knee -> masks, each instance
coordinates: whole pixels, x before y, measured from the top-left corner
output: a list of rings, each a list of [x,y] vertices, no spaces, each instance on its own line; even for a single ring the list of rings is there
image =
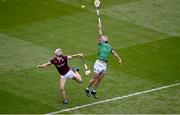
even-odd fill
[[[64,91],[64,87],[60,87],[60,91]]]
[[[74,80],[75,80],[79,83],[82,83],[83,81],[81,76],[79,75],[75,77]]]
[[[99,78],[98,77],[94,77],[93,80],[93,81],[97,81]]]

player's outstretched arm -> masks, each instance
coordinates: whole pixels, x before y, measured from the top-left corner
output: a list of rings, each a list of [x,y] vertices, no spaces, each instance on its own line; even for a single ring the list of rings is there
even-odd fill
[[[39,68],[45,68],[49,66],[50,64],[51,66],[51,62],[47,62],[47,63],[36,66]]]
[[[113,50],[112,51],[113,56],[117,59],[120,64],[122,64],[122,60],[120,56]]]
[[[77,54],[76,54],[68,56],[68,59],[71,59],[79,57],[83,57],[83,54],[81,53]]]

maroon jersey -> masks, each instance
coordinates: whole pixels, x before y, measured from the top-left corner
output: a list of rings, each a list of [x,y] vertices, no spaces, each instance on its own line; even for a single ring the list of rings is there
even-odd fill
[[[56,58],[58,57],[54,57],[54,58],[50,60],[51,64],[55,64],[53,65],[57,68],[58,72],[62,75],[65,75],[70,69],[70,68],[67,63],[67,56],[59,56],[61,57]]]

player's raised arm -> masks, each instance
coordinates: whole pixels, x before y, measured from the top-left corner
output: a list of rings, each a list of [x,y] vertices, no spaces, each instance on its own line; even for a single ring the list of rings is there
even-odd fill
[[[103,34],[102,31],[102,26],[101,21],[98,22],[99,32],[99,38],[101,38]],[[100,21],[100,18],[99,19]]]
[[[39,68],[45,68],[49,66],[50,64],[51,66],[51,62],[47,62],[47,63],[36,66]]]
[[[113,50],[112,51],[113,56],[117,59],[120,64],[122,64],[122,60],[120,56]]]
[[[67,60],[79,57],[83,57],[83,55],[84,54],[81,53],[77,54],[71,55],[67,57],[69,59]]]
[[[99,33],[99,38],[101,38],[102,34],[103,36],[102,31],[102,25],[99,11],[100,4],[100,0],[95,0],[94,3],[95,6],[98,19],[98,23]]]

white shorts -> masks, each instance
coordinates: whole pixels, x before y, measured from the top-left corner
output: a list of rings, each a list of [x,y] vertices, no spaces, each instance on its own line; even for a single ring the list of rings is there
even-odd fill
[[[69,78],[73,79],[72,78],[76,77],[76,76],[75,72],[70,69],[65,75],[61,75],[61,79],[65,79]]]
[[[106,73],[107,65],[107,63],[100,60],[96,60],[95,64],[94,65],[94,72],[98,74],[102,73]]]

